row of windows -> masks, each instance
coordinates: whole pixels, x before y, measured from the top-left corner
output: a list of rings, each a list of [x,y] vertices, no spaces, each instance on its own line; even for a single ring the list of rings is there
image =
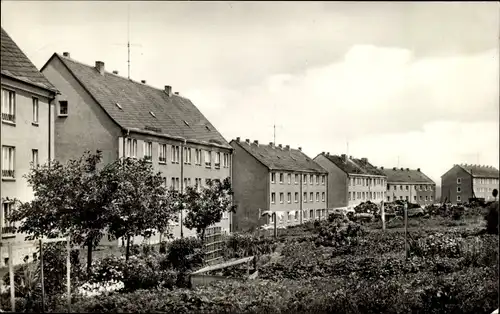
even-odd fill
[[[15,163],[16,154],[16,150],[14,146],[2,146],[2,178],[16,178],[15,169],[16,161]],[[31,163],[36,166],[39,166],[38,149],[31,149]]]
[[[272,191],[271,196],[271,203],[274,204],[276,203],[276,193]],[[291,192],[287,192],[287,203],[291,203],[292,201],[292,196]],[[284,193],[282,192],[280,193],[279,194],[279,201],[280,203],[284,203]],[[299,193],[295,192],[294,198],[294,202],[297,203],[299,202]],[[309,198],[309,202],[314,202],[314,193],[310,192]],[[303,202],[307,204],[307,192],[303,192]],[[316,202],[320,202],[320,193],[316,191]],[[321,192],[321,202],[325,202],[325,192]]]
[[[363,186],[371,186],[384,185],[386,184],[386,180],[382,178],[374,178],[356,177],[350,177],[349,180],[349,185],[352,186],[360,185]]]
[[[433,196],[432,195],[423,197],[425,196],[420,195],[419,197],[419,201],[423,201],[425,198],[425,201],[431,201],[433,200]],[[409,197],[407,196],[399,196],[399,200],[404,200],[409,201]],[[413,201],[417,201],[417,196],[414,195],[413,197]],[[390,202],[391,200],[391,196],[387,196],[387,201]],[[393,201],[397,200],[398,198],[395,196],[393,196]]]
[[[221,166],[221,154],[222,156],[222,168],[229,168],[230,157],[228,153],[212,152],[207,150],[194,149],[194,157],[195,159],[194,164],[200,166],[204,163],[206,168],[212,168],[212,155],[214,155],[214,167],[218,170]],[[158,162],[161,164],[166,164],[168,154],[168,150],[170,150],[171,163],[180,163],[180,151],[181,147],[176,145],[170,145],[158,143]],[[125,157],[138,158],[137,147],[137,140],[135,139],[127,138],[125,144]],[[153,142],[146,142],[143,143],[144,147],[143,151],[144,153],[142,157],[152,162],[153,156],[152,150]],[[184,164],[192,164],[192,153],[193,149],[188,147],[184,147],[183,156]],[[204,157],[202,162],[202,150],[204,153]],[[171,149],[167,149],[169,145]]]
[[[413,185],[414,189],[420,191],[432,191],[433,189],[433,185]],[[410,189],[410,185],[404,185],[404,190],[409,191]],[[398,185],[393,185],[393,190],[396,191],[398,187]],[[399,190],[403,191],[403,185],[399,185]],[[390,190],[390,185],[388,185],[386,190]]]
[[[13,91],[5,89],[2,89],[2,122],[6,122],[8,123],[15,124],[16,120],[16,93]],[[38,126],[39,120],[39,99],[35,97],[32,97],[32,123],[34,126]]]
[[[326,180],[326,176],[324,175],[317,175],[309,174],[311,175],[304,174],[303,177],[303,184],[307,184],[308,180],[307,180],[309,176],[309,184],[313,186],[314,182],[318,185],[320,184],[320,177],[321,179],[321,185],[325,185]],[[284,183],[285,173],[278,173],[279,179],[279,183],[282,184]],[[288,184],[292,184],[292,175],[293,174],[290,173],[286,174],[287,178],[287,182]],[[277,173],[273,172],[271,174],[271,183],[276,183],[276,177]],[[299,174],[294,174],[294,182],[295,184],[299,184]]]
[[[499,184],[499,179],[497,178],[474,178],[473,180],[473,184]],[[461,182],[461,178],[457,178],[457,184],[460,184]]]
[[[364,200],[381,199],[383,198],[383,194],[385,194],[385,192],[349,192],[348,195],[348,199],[349,201],[358,199],[359,200]]]
[[[491,187],[475,187],[474,190],[477,194],[477,192],[482,193],[490,192],[490,194],[493,190],[493,188]],[[457,186],[457,190],[458,192],[458,188]]]
[[[309,210],[303,210],[303,216],[302,218],[306,220],[308,219],[312,219],[317,218],[326,217],[326,210],[324,209],[311,209]],[[284,222],[283,221],[285,217],[288,222],[294,221],[292,220],[299,221],[300,217],[299,218],[300,213],[299,211],[295,211],[293,215],[289,213],[291,212],[286,212],[284,216],[281,216],[277,215],[280,222]],[[274,223],[274,215],[270,215],[269,218],[269,223]]]
[[[196,187],[198,191],[204,186],[209,184],[212,179],[207,178],[203,182],[202,178],[194,178],[194,181],[191,180],[191,178],[184,178],[184,185],[183,183],[184,188],[190,186],[192,186],[192,182],[194,182],[194,187]],[[180,191],[181,187],[180,186],[180,178],[178,177],[171,177],[170,184],[170,189],[172,189],[176,191]],[[164,177],[164,182],[165,186],[168,186],[167,183],[168,182],[167,177]],[[214,179],[217,180],[219,179]]]

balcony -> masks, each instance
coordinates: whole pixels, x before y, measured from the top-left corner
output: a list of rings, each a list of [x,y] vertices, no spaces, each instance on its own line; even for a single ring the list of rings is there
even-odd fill
[[[2,178],[15,178],[15,170],[2,170]]]
[[[13,123],[15,123],[15,114],[2,113],[2,120],[5,121]]]

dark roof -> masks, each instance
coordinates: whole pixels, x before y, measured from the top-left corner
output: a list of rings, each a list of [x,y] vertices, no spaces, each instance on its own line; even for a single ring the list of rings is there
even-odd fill
[[[306,155],[300,150],[291,148],[280,148],[273,145],[266,145],[251,143],[241,142],[237,140],[230,141],[238,145],[271,170],[301,171],[306,172],[327,173],[327,171]]]
[[[341,156],[322,153],[323,156],[333,163],[339,168],[346,173],[349,174],[373,175],[378,176],[385,176],[385,174],[383,173],[370,163],[361,159],[345,157],[345,162]]]
[[[36,67],[17,45],[2,27],[1,30],[1,74],[5,75],[24,82],[51,91],[56,92],[56,89]]]
[[[434,184],[434,181],[428,177],[422,172],[418,168],[417,170],[405,168],[401,169],[401,168],[393,168],[389,169],[380,169],[386,174],[388,183],[394,182],[421,183],[429,183]]]
[[[465,164],[463,165],[457,165],[459,166],[469,173],[474,177],[498,178],[499,176],[499,170],[491,166],[479,165],[471,165]]]
[[[114,121],[124,129],[141,130],[148,130],[148,133],[182,138],[190,141],[231,148],[229,144],[215,128],[189,99],[175,94],[169,96],[163,89],[159,89],[107,72],[102,75],[93,67],[55,53],[53,57],[57,56],[73,75],[94,98]]]

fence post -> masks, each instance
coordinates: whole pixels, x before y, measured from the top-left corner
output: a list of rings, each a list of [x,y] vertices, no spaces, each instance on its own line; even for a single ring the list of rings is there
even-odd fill
[[[44,272],[43,253],[43,240],[41,239],[39,240],[40,250],[40,268],[41,286],[41,293],[42,309],[42,313],[44,312],[44,308],[45,302],[44,304],[45,299],[44,282]]]
[[[15,304],[15,284],[14,279],[13,258],[13,252],[12,243],[8,243],[8,252],[9,258],[8,262],[10,282],[10,292],[11,304],[12,312],[16,313]]]
[[[406,202],[404,205],[404,227],[405,233],[404,231],[405,239],[405,258],[407,259],[409,254],[408,249],[407,233],[408,233],[407,217],[407,213],[408,205]]]
[[[67,272],[67,299],[68,313],[72,312],[71,311],[71,278],[71,251],[70,236],[68,233],[67,244],[67,258],[66,262]]]

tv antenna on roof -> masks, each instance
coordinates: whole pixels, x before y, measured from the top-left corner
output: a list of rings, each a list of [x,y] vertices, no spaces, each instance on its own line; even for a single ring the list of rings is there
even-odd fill
[[[275,146],[276,144],[276,126],[277,128],[276,121],[276,103],[274,103],[274,107],[273,122],[273,142]],[[280,125],[277,126],[280,128],[282,128],[282,126]]]
[[[127,45],[128,55],[127,61],[128,67],[128,79],[130,79],[130,65],[131,61],[130,59],[131,47],[142,47],[142,45],[138,44],[131,44],[130,41],[130,4],[128,4],[127,11],[128,9],[127,16],[127,42],[126,47]],[[114,44],[117,45],[124,46],[125,44]]]

